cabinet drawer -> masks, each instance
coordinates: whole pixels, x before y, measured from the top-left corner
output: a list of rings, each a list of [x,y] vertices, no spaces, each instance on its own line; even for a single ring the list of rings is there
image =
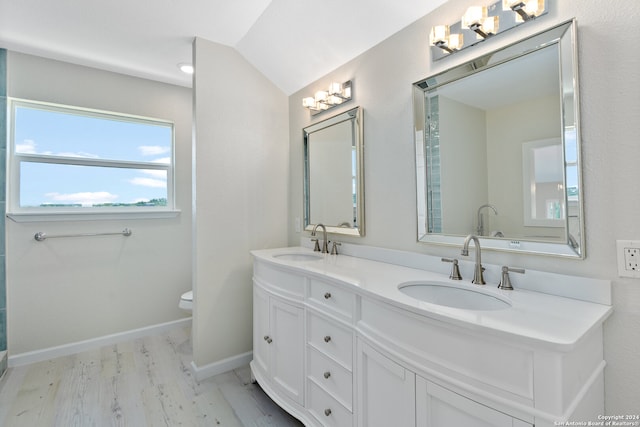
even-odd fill
[[[341,404],[326,393],[312,381],[308,381],[308,395],[307,404],[309,412],[324,426],[347,427],[353,425],[353,416],[351,412],[341,405]]]
[[[337,315],[347,320],[353,319],[355,295],[342,287],[319,280],[311,279],[310,282],[308,296],[309,301],[320,306]]]
[[[351,372],[313,348],[308,347],[308,357],[307,374],[310,379],[319,385],[349,410],[352,410],[352,402],[353,376]]]
[[[352,370],[353,346],[353,334],[350,330],[346,329],[331,321],[315,314],[307,312],[308,340],[310,346],[324,353],[332,358],[348,370]]]

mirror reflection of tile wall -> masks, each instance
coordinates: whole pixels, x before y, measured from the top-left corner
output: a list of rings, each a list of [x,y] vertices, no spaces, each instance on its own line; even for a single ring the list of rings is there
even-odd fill
[[[440,145],[439,122],[439,107],[438,96],[430,98],[429,111],[430,119],[428,122],[432,123],[431,127],[427,130],[426,141],[426,145],[428,164],[426,165],[429,178],[427,184],[428,197],[427,199],[429,216],[431,216],[427,224],[429,233],[442,233],[442,202],[441,191],[440,168]]]
[[[0,49],[0,205],[3,213],[0,217],[0,352],[7,350],[6,307],[5,241],[5,215],[6,193],[5,189],[6,179],[6,151],[7,143],[6,139],[7,131],[7,98],[6,63],[7,51],[4,49]],[[0,376],[6,368],[6,358],[0,358]]]

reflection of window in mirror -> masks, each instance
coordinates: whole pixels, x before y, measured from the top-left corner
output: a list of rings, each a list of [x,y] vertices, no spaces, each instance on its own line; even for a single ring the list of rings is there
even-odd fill
[[[357,153],[355,144],[355,140],[352,146],[352,186],[353,220],[353,226],[357,228]],[[348,227],[351,227],[351,224],[347,224]]]
[[[542,140],[532,141],[523,143],[523,168],[524,212],[524,225],[532,227],[564,227],[564,220],[566,216],[566,210],[564,194],[564,181],[562,147],[560,137]]]
[[[575,127],[565,129],[565,153],[567,197],[570,205],[578,200],[578,155],[576,137]]]

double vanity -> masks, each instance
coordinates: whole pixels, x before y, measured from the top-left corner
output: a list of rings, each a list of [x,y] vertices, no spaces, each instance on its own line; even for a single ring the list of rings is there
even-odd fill
[[[602,324],[611,311],[610,305],[521,289],[520,283],[542,277],[533,271],[513,279],[515,290],[498,290],[496,285],[476,286],[468,280],[450,281],[439,258],[424,256],[426,267],[436,272],[353,256],[322,254],[303,247],[254,251],[254,350],[251,368],[255,379],[274,401],[308,426],[395,426],[552,426],[557,421],[594,419],[603,412],[603,357]],[[580,283],[592,279],[564,276],[554,279],[576,289],[599,285]]]
[[[570,20],[428,77],[412,84],[416,175],[417,240],[426,244],[462,247],[463,262],[442,263],[441,258],[343,243],[340,255],[322,254],[302,247],[254,251],[254,349],[251,367],[254,377],[274,401],[309,426],[403,427],[554,426],[568,420],[587,422],[603,414],[603,323],[611,311],[610,282],[495,265],[481,265],[480,248],[519,254],[536,254],[576,260],[585,258],[578,85],[576,21]],[[304,129],[303,227],[319,243],[316,230],[322,224],[324,252],[328,235],[364,236],[364,108],[355,107],[320,121],[311,121]],[[475,267],[466,257],[470,240],[475,244]],[[456,279],[459,265],[463,280]]]

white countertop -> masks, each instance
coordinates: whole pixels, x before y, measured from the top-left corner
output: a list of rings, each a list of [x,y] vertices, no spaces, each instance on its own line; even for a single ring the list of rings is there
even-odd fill
[[[495,285],[475,285],[466,280],[454,281],[442,274],[344,255],[321,254],[303,247],[282,248],[250,251],[252,255],[258,259],[312,276],[329,278],[334,283],[340,283],[353,292],[377,299],[420,315],[480,332],[528,344],[561,351],[570,351],[588,332],[602,323],[612,312],[611,306],[519,289],[510,291],[497,289]],[[510,303],[510,307],[498,310],[473,310],[456,308],[425,302],[406,295],[397,289],[400,283],[421,281],[446,282],[458,287],[468,287],[475,291],[495,296]],[[320,255],[322,259],[298,260],[293,261],[275,257],[277,255],[296,253]],[[576,282],[582,278],[576,277]]]

